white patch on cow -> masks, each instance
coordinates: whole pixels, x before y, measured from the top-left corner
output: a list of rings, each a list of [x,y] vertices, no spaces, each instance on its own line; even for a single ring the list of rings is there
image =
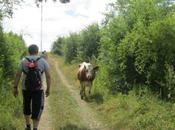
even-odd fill
[[[92,74],[93,68],[92,64],[88,63],[87,64],[87,71],[88,69],[87,73],[87,77],[92,77]]]
[[[82,62],[82,63],[78,65],[80,66],[79,69],[80,71],[84,69],[84,68],[87,70],[86,73],[87,71],[86,76],[88,77],[92,77],[92,74],[93,68],[92,64],[86,62]]]
[[[79,69],[80,71],[84,69],[84,65],[86,68],[86,62],[84,62],[78,65],[80,66]]]

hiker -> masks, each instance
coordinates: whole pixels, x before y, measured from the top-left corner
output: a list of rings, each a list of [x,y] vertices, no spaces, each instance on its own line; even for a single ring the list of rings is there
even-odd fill
[[[23,59],[19,65],[16,75],[13,92],[14,97],[18,96],[18,86],[22,73],[23,73],[22,89],[23,99],[23,111],[26,123],[26,127],[25,130],[31,130],[31,118],[33,121],[33,130],[38,130],[38,127],[40,119],[44,106],[44,92],[43,79],[43,75],[45,72],[47,87],[45,93],[46,97],[48,97],[50,93],[50,89],[51,79],[49,71],[49,67],[47,62],[45,59],[38,56],[38,46],[34,44],[28,47],[29,56],[27,56],[24,58]]]
[[[48,56],[46,51],[44,51],[42,52],[40,57],[45,58],[43,59],[48,60]]]

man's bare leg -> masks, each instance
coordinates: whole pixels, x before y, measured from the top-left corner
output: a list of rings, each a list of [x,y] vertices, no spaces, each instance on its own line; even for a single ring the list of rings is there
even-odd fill
[[[24,115],[26,123],[26,128],[30,128],[31,130],[31,115]]]
[[[37,120],[33,119],[33,129],[36,130],[38,129],[39,121],[40,120]]]

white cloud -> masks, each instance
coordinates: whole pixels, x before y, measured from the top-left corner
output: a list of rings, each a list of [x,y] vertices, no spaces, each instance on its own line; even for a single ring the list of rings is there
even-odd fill
[[[58,2],[55,3],[50,0],[46,3],[43,3],[43,40],[42,38],[43,44],[43,50],[47,50],[47,51],[51,49],[52,42],[56,39],[57,36],[63,36],[67,35],[71,32],[77,32],[86,27],[90,24],[96,22],[100,23],[100,22],[104,16],[102,14],[105,10],[106,4],[111,1],[109,0],[71,0],[71,2],[67,4],[62,4]],[[40,23],[41,12],[40,8],[37,8],[34,2],[35,1],[30,1],[26,0],[25,4],[24,2],[21,7],[14,11],[14,15],[12,19],[5,18],[3,21],[4,31],[8,32],[12,31],[19,34],[23,34],[24,39],[28,45],[33,44],[37,44],[40,48],[40,43],[41,37],[40,39],[41,21]]]

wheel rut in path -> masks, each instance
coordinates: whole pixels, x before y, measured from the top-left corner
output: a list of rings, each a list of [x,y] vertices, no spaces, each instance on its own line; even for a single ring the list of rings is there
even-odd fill
[[[89,107],[85,101],[80,99],[80,97],[79,93],[75,88],[74,86],[70,85],[68,81],[61,71],[57,62],[53,60],[51,61],[55,63],[56,72],[58,73],[58,74],[61,80],[65,86],[66,87],[68,88],[70,94],[76,101],[80,108],[80,113],[79,115],[89,128],[91,130],[109,130],[102,122],[97,119],[95,115],[97,114]]]
[[[54,130],[53,126],[52,125],[52,118],[50,112],[49,114],[51,107],[50,109],[51,106],[49,104],[49,97],[46,98],[45,96],[45,103],[43,112],[41,118],[39,125],[39,130]],[[44,85],[46,88],[46,83],[44,79]]]

